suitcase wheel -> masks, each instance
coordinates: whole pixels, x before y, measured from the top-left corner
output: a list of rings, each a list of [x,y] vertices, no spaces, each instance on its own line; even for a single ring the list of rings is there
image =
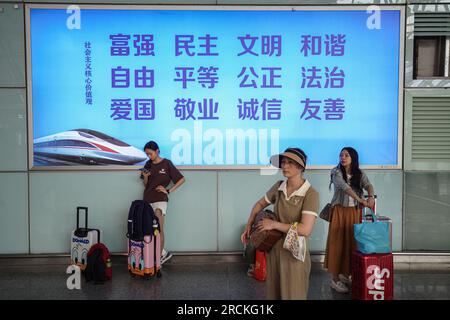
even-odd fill
[[[143,279],[147,281],[150,280],[151,276],[150,274],[145,274],[143,277]]]

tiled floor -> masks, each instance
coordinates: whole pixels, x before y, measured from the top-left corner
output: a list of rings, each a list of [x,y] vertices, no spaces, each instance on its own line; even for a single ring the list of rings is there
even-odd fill
[[[265,284],[246,276],[246,264],[237,259],[201,257],[186,257],[176,256],[163,266],[163,277],[147,280],[129,277],[124,257],[113,257],[113,280],[101,285],[95,285],[81,281],[81,290],[69,290],[66,285],[67,278],[65,261],[60,258],[37,259],[26,258],[26,262],[18,258],[10,259],[0,258],[0,299],[144,299],[157,300],[161,299],[178,300],[253,300],[265,299]],[[394,279],[394,293],[395,299],[405,300],[426,299],[450,299],[450,274],[440,271],[423,271],[409,272],[400,270],[395,272]],[[350,299],[350,295],[336,293],[329,288],[329,276],[326,271],[322,269],[320,264],[313,264],[310,280],[309,299],[318,300],[345,300]]]

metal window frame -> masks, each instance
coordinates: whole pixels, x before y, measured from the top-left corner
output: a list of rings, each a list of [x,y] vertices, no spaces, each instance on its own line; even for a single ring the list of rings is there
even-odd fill
[[[414,62],[414,17],[415,13],[439,13],[441,12],[450,13],[450,5],[428,4],[425,5],[421,4],[415,4],[413,5],[408,5],[407,7],[405,43],[405,88],[431,88],[450,87],[450,79],[443,77],[416,79],[413,78]],[[446,61],[446,76],[448,76],[448,64]],[[446,59],[448,54],[448,49],[446,53]]]

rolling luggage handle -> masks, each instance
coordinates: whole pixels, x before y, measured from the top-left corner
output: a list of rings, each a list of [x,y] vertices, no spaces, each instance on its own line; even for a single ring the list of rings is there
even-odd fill
[[[371,217],[372,221],[372,222],[376,222],[378,220],[375,213],[371,208],[365,207],[363,209],[363,218],[364,216],[363,222],[366,221],[367,221],[366,217]],[[369,213],[367,213],[367,210],[369,210]]]
[[[100,230],[98,229],[89,229],[92,230],[97,231],[97,243],[100,243]]]
[[[88,232],[91,230],[93,230],[97,232],[97,243],[100,243],[100,230],[98,229],[88,229],[88,207],[77,207],[77,227],[74,234],[79,237],[87,237]],[[85,216],[85,226],[84,228],[80,228],[79,221],[80,213],[83,209],[84,210]]]
[[[80,211],[83,210],[85,211],[85,229],[89,228],[88,227],[88,207],[77,207],[77,229],[80,229],[79,224],[79,219]]]
[[[377,195],[373,195],[373,196],[375,203],[373,208],[371,208],[376,216],[377,201]],[[365,200],[366,199],[369,199],[369,196],[368,195],[364,195]]]
[[[364,207],[360,206],[363,208],[360,208],[360,223],[361,223],[365,220],[367,215],[371,216],[369,215],[371,214],[366,214],[366,211],[368,207]],[[377,203],[377,195],[373,195],[373,196],[375,203],[373,208],[368,208],[371,209],[374,215],[376,215]],[[366,199],[367,199],[370,197],[367,195],[362,196]]]

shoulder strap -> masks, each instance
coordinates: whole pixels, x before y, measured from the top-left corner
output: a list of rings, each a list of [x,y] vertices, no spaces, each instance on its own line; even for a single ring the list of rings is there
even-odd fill
[[[330,173],[330,177],[329,190],[331,190],[331,186],[333,182],[332,179],[332,173]]]
[[[92,273],[93,279],[95,284],[102,283],[105,281],[105,270],[106,264],[103,258],[103,252],[101,248],[98,248],[94,253],[94,259],[93,264],[94,262],[93,269],[93,275]]]
[[[110,255],[109,256],[109,251],[106,246],[102,243],[98,243],[97,246],[101,251],[101,256],[103,261],[106,263]]]
[[[279,197],[280,190],[277,190],[276,197],[274,205],[274,211],[275,213],[275,209],[278,215],[278,209],[277,211],[276,208],[278,204],[279,199],[280,195]],[[280,187],[283,182],[283,180],[279,180],[278,183],[278,188]]]
[[[129,238],[131,237],[134,232],[134,214],[137,203],[136,201],[137,200],[133,201],[130,207],[128,215],[127,228],[127,232],[126,237]]]
[[[153,226],[154,212],[150,204],[144,202],[142,221],[142,233],[143,237],[146,236],[150,236],[150,241],[152,241],[153,231]]]

